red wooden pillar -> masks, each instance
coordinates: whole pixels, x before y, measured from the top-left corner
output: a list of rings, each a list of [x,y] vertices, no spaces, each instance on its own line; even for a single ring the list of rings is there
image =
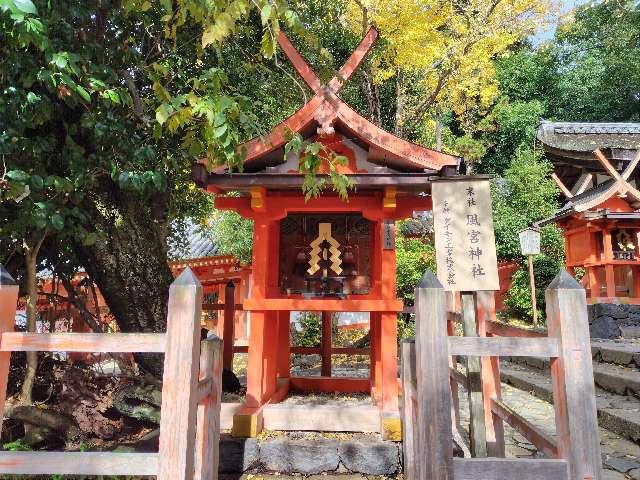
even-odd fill
[[[615,283],[614,266],[611,262],[613,261],[613,250],[612,245],[611,230],[607,229],[603,231],[604,255],[606,264],[605,265],[605,273],[607,293],[607,297],[616,297],[616,292]]]
[[[219,338],[223,338],[224,330],[224,309],[218,309],[217,312],[216,330],[215,333]],[[218,299],[217,304],[225,304],[225,286],[222,282],[216,285],[218,295]]]
[[[322,311],[322,325],[321,348],[321,355],[322,359],[321,368],[321,375],[325,377],[330,377],[332,373],[332,360],[331,356],[332,350],[332,312]]]
[[[382,377],[381,348],[381,342],[380,338],[381,334],[381,312],[370,312],[370,337],[371,344],[370,348],[371,368],[372,398],[375,404],[381,404],[382,386]]]
[[[395,412],[398,410],[398,396],[399,392],[398,385],[398,378],[397,361],[398,357],[397,342],[397,314],[385,312],[381,314],[380,345],[382,376],[382,411]]]
[[[247,371],[247,388],[245,406],[234,416],[233,435],[240,437],[255,437],[262,429],[262,416],[261,407],[276,390],[276,358],[277,342],[273,342],[273,334],[277,326],[277,312],[252,311],[248,350]],[[254,227],[253,268],[251,279],[251,298],[262,299],[267,298],[270,290],[270,274],[273,263],[273,252],[276,233],[275,222],[256,220]]]
[[[225,285],[225,297],[223,323],[223,369],[232,371],[233,365],[234,330],[235,316],[235,287],[232,280]]]
[[[290,343],[290,311],[280,311],[278,314],[278,351],[277,355],[278,359],[277,364],[277,378],[290,378],[290,352],[291,348]]]

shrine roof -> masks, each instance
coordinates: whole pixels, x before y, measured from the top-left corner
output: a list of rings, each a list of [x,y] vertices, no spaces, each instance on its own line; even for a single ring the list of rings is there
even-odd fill
[[[374,165],[391,169],[387,174],[404,173],[440,173],[444,168],[456,169],[461,162],[461,158],[421,146],[398,137],[374,124],[354,110],[340,98],[339,93],[345,83],[357,70],[377,39],[377,30],[372,27],[344,65],[329,82],[324,85],[282,30],[278,36],[278,43],[301,77],[313,92],[314,96],[292,115],[271,129],[266,135],[255,138],[238,147],[238,151],[246,152],[243,172],[236,175],[245,175],[264,172],[269,168],[285,163],[284,147],[292,131],[298,133],[305,139],[313,141],[338,135],[361,148],[365,153],[367,161]],[[217,170],[205,177],[202,165],[196,165],[193,172],[197,183],[218,184],[225,170]]]
[[[218,246],[210,229],[198,224],[191,219],[187,219],[183,227],[174,222],[173,227],[183,230],[184,238],[178,241],[168,241],[168,256],[172,261],[185,260],[190,260],[213,256],[218,253]]]
[[[626,162],[632,159],[636,151],[640,149],[640,123],[620,123],[610,122],[602,123],[580,122],[553,122],[542,120],[538,126],[536,135],[537,139],[542,145],[551,161],[557,163],[578,166],[598,170],[599,166],[592,154],[594,150],[601,149],[609,160]]]
[[[602,204],[610,198],[618,194],[618,184],[615,179],[610,179],[593,188],[572,197],[568,199],[558,211],[553,215],[534,223],[535,226],[542,226],[559,221],[574,214],[583,212],[585,217],[589,219],[610,218],[637,218],[631,214],[637,215],[640,219],[640,212],[611,212],[606,209],[598,209],[598,205]]]

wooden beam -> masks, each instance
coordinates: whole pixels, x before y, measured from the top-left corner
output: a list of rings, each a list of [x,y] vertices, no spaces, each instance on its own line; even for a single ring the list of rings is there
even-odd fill
[[[540,451],[550,458],[558,458],[558,450],[555,440],[539,429],[504,403],[494,398],[490,399],[491,405],[491,411],[507,423],[535,446]]]
[[[486,332],[491,335],[505,337],[513,337],[536,338],[543,338],[547,336],[546,332],[538,329],[537,330],[525,329],[513,326],[497,321],[488,321],[486,325]]]
[[[289,60],[306,84],[310,87],[312,91],[317,92],[321,89],[322,83],[313,70],[307,63],[291,42],[284,32],[280,29],[277,39],[278,43]]]
[[[401,371],[402,393],[402,411],[401,409],[403,423],[402,438],[403,443],[402,445],[404,472],[407,480],[416,480],[421,478],[419,472],[421,463],[418,449],[419,447],[418,408],[416,366],[415,341],[406,340],[401,344]]]
[[[589,330],[585,291],[574,278],[563,269],[551,283],[546,291],[547,324],[550,337],[554,337],[558,341],[560,348],[558,358],[551,360],[551,372],[553,384],[558,454],[569,461],[571,479],[602,479],[602,461],[597,417]]]
[[[293,298],[254,298],[245,299],[243,303],[245,311],[279,311],[283,310],[296,311],[314,311],[319,312],[323,311],[344,312],[400,312],[404,308],[401,300],[362,300],[347,298],[342,300],[336,299],[315,299]]]
[[[126,453],[104,452],[21,452],[1,451],[0,456],[0,472],[9,475],[49,475],[54,474],[63,475],[130,476],[128,475],[153,476],[158,474],[158,453]],[[168,479],[173,477],[163,477]]]
[[[505,457],[505,445],[503,420],[492,412],[491,398],[500,400],[501,396],[500,359],[496,356],[482,357],[481,359],[482,377],[482,387],[485,418],[487,453],[489,457]],[[486,337],[489,325],[496,318],[495,303],[495,291],[478,291],[475,293],[476,313],[479,337]]]
[[[321,320],[322,322],[321,347],[321,376],[326,377],[331,377],[332,371],[332,361],[331,357],[332,343],[332,312],[323,311]]]
[[[222,387],[222,343],[219,338],[212,335],[201,342],[199,368],[199,398],[197,412],[195,451],[194,480],[216,480],[218,476],[220,427],[220,410]],[[206,391],[206,395],[201,397]]]
[[[159,479],[188,480],[192,478],[194,470],[194,454],[197,419],[197,408],[196,397],[199,372],[200,328],[202,297],[202,287],[189,267],[171,284],[169,295],[166,342],[162,391],[158,475]]]
[[[482,387],[482,376],[481,361],[479,356],[472,355],[468,355],[466,359],[466,373],[468,384],[467,394],[468,398],[470,416],[469,429],[470,445],[472,456],[477,457],[487,457],[486,431],[484,405]],[[461,292],[462,308],[463,329],[466,340],[478,340],[474,294],[469,292]]]
[[[7,352],[15,351],[74,352],[112,352],[116,353],[131,352],[148,353],[165,351],[165,334],[151,333],[111,333],[107,334],[91,333],[46,333],[6,332],[0,338],[0,351]]]
[[[553,173],[552,172],[551,177],[554,181],[565,197],[568,199],[572,198],[573,196],[572,192],[568,189],[556,174],[557,173]]]
[[[451,403],[448,362],[446,346],[446,328],[445,295],[441,284],[432,272],[427,271],[415,291],[416,319],[416,364],[418,420],[417,424],[419,443],[418,449],[414,454],[421,464],[418,478],[429,480],[453,480],[452,454],[453,450],[452,436]]]
[[[557,357],[559,353],[559,347],[557,339],[553,338],[522,338],[500,337],[474,338],[453,336],[448,338],[449,348],[450,355],[471,356],[526,356]]]
[[[367,378],[339,377],[302,377],[292,376],[290,379],[291,388],[304,391],[333,393],[334,392],[355,392],[369,393],[371,386],[371,381]]]
[[[233,371],[233,349],[235,336],[234,332],[235,320],[235,285],[231,280],[225,285],[224,296],[223,325],[223,332],[222,336],[223,342],[223,370]]]
[[[16,321],[15,317],[19,292],[19,286],[0,262],[0,345],[5,339],[14,329]],[[11,354],[9,350],[0,351],[0,433],[2,429],[3,422]]]
[[[455,480],[515,480],[568,480],[568,465],[565,460],[543,459],[502,459],[488,458],[466,459],[454,458],[453,463],[454,476]],[[587,476],[579,480],[587,480]],[[579,477],[569,477],[575,480]]]
[[[328,405],[299,405],[279,404],[275,405],[270,402],[263,410],[263,421],[265,430],[301,431],[346,432],[380,432],[380,417],[379,410],[373,405],[334,406]]]
[[[378,37],[378,33],[375,27],[371,26],[360,43],[352,53],[348,59],[338,72],[330,81],[328,84],[328,88],[336,94],[340,91],[345,82],[353,75],[373,46]]]

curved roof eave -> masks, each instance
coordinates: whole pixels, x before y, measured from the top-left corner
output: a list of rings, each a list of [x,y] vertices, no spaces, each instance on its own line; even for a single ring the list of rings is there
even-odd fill
[[[371,122],[350,107],[335,94],[325,91],[318,94],[292,115],[276,126],[264,137],[257,137],[238,147],[239,150],[246,149],[246,155],[245,164],[253,163],[285,144],[287,131],[299,132],[313,122],[318,122],[320,116],[323,122],[334,123],[337,119],[360,139],[367,144],[388,153],[397,158],[405,161],[408,168],[430,169],[438,171],[447,166],[458,166],[461,160],[459,157],[432,150],[410,142],[382,129]]]

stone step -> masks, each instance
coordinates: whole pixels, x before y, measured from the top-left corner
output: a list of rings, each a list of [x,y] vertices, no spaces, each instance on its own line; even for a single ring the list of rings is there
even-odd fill
[[[299,431],[342,432],[380,432],[380,410],[372,405],[342,405],[338,406],[313,404],[309,405],[291,405],[285,402],[266,406],[263,413],[265,430]]]
[[[221,437],[220,448],[220,473],[229,474],[275,472],[279,474],[298,474],[307,475],[330,474],[352,474],[393,476],[401,472],[401,444],[382,440],[379,435],[357,435],[337,434],[331,435],[303,432],[276,433],[270,432],[260,438],[234,438],[226,435]]]
[[[596,394],[598,421],[600,426],[607,429],[635,442],[640,441],[640,401],[634,397],[612,393],[596,387]],[[505,361],[501,365],[501,380],[515,387],[528,392],[541,399],[553,403],[553,389],[550,375],[529,366]]]
[[[593,362],[594,383],[599,387],[606,391],[620,395],[635,395],[640,396],[640,372],[634,368],[624,367],[619,365],[597,362]],[[507,360],[512,363],[523,365],[545,372],[549,372],[549,359],[537,357],[507,357]]]
[[[636,368],[640,367],[640,342],[635,340],[610,340],[592,339],[592,352],[594,360],[605,363],[611,363],[632,368]]]

